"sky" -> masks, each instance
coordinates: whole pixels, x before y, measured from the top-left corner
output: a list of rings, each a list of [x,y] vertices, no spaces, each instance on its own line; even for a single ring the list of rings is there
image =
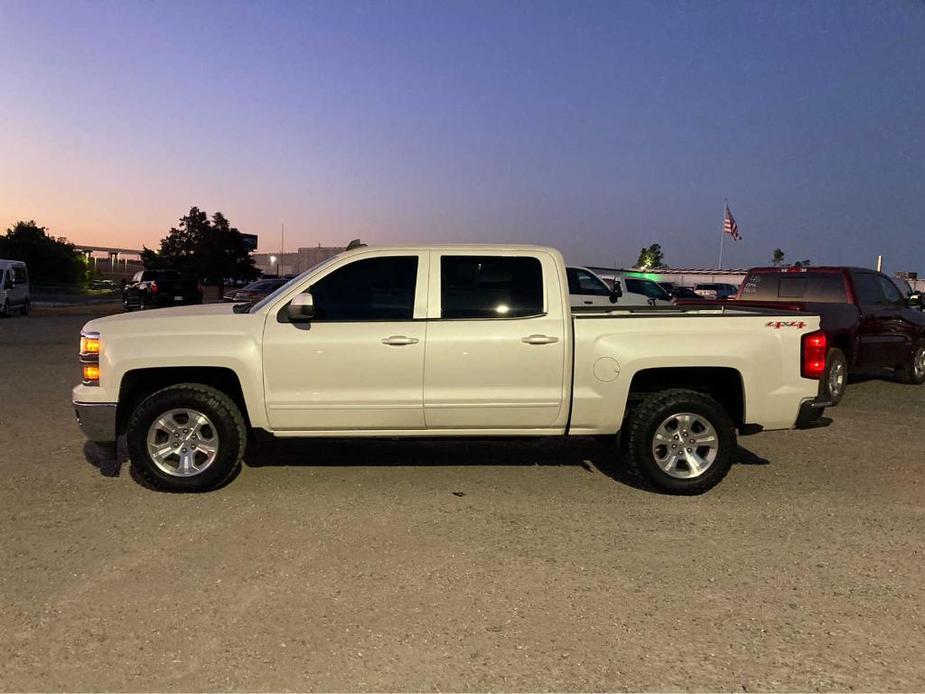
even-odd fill
[[[260,251],[278,251],[280,224],[286,224],[286,247],[345,244],[355,237],[369,243],[488,242],[540,243],[559,247],[573,264],[629,266],[642,246],[660,242],[669,266],[716,267],[726,197],[744,239],[725,243],[725,267],[767,264],[778,246],[790,261],[872,266],[882,253],[886,269],[925,272],[925,0],[558,2],[350,2],[55,2],[0,0],[0,230],[28,218],[73,241],[127,247],[154,246],[191,206],[224,213],[239,230],[260,235]]]

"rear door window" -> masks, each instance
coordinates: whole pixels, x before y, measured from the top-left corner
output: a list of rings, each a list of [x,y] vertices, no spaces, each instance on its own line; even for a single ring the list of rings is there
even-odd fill
[[[441,256],[441,317],[446,319],[499,318],[515,318],[542,315],[544,311],[544,290],[540,259],[529,257],[463,256]]]

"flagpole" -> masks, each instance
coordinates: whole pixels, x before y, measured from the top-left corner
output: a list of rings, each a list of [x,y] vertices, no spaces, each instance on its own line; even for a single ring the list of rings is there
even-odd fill
[[[725,221],[726,211],[728,207],[728,199],[724,197],[724,202],[723,221],[721,227],[721,241],[719,255],[719,264],[718,269],[722,270],[723,264],[723,252],[725,232]]]

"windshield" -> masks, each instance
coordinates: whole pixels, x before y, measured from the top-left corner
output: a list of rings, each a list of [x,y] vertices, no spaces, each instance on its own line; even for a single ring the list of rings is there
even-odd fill
[[[625,285],[628,291],[639,294],[642,294],[652,299],[670,301],[670,297],[664,289],[653,281],[644,279],[627,277],[625,279]]]
[[[248,312],[253,312],[258,311],[274,301],[281,295],[289,291],[295,284],[299,283],[307,276],[322,267],[333,262],[340,257],[340,253],[319,263],[293,278],[284,284],[252,306]]]

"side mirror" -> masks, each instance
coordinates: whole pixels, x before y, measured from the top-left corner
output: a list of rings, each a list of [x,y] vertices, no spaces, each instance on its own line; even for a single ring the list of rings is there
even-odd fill
[[[287,316],[291,322],[305,322],[311,320],[315,315],[313,299],[309,292],[305,292],[296,296],[287,307]]]
[[[923,298],[921,293],[915,292],[907,297],[907,303],[910,307],[921,308],[923,305]]]
[[[618,299],[623,296],[623,292],[619,281],[615,280],[609,298],[610,302],[614,304],[617,303]]]

